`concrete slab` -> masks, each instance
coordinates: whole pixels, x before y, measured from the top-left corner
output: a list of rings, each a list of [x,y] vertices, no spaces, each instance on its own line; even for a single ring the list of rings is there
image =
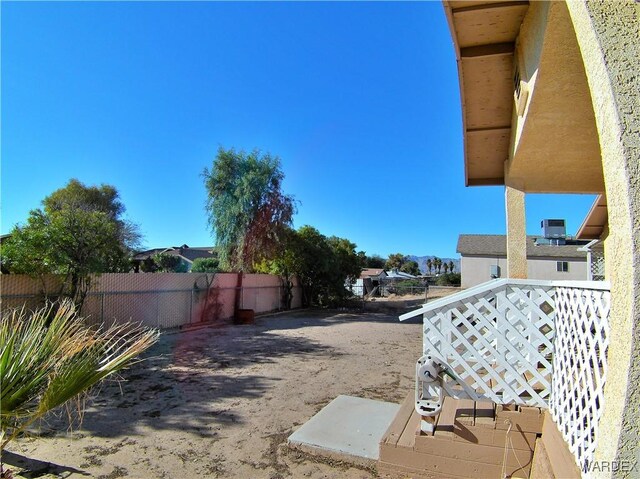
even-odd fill
[[[340,459],[354,460],[361,463],[369,463],[379,460],[379,443],[400,408],[398,404],[341,395],[332,401],[288,438],[289,445],[298,448]]]

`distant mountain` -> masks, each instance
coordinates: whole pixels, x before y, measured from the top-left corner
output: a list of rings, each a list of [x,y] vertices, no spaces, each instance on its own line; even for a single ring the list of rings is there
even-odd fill
[[[423,273],[428,273],[428,269],[426,265],[428,259],[434,260],[435,256],[422,256],[408,255],[409,259],[417,262],[419,266],[420,271]],[[460,260],[455,258],[440,258],[443,262],[449,263],[449,261],[452,261],[454,265],[454,272],[460,272]],[[435,271],[432,269],[431,273],[433,274]],[[440,271],[444,273],[444,268]]]

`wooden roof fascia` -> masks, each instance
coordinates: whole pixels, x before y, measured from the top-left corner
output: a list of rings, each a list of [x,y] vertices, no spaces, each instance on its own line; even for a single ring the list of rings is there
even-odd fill
[[[470,166],[470,145],[466,134],[481,131],[480,127],[468,129],[468,107],[464,92],[465,86],[463,68],[463,62],[500,55],[511,56],[515,55],[515,42],[516,38],[512,38],[508,35],[494,38],[494,43],[482,43],[460,48],[460,33],[457,28],[459,19],[462,26],[469,23],[468,15],[479,16],[482,21],[483,11],[490,17],[495,16],[500,9],[514,11],[520,10],[520,15],[525,15],[530,2],[526,0],[516,1],[491,1],[483,3],[458,2],[454,0],[442,0],[455,51],[460,91],[460,98],[462,111],[464,166],[465,186],[488,185],[504,185],[504,178],[472,178],[473,170]],[[487,129],[502,129],[509,133],[511,129],[511,123],[507,126],[493,126]],[[492,163],[490,170],[496,170],[496,165]]]
[[[514,0],[516,1],[495,2],[491,3],[478,3],[474,5],[469,5],[464,7],[452,8],[452,14],[467,12],[472,11],[485,10],[489,10],[495,8],[502,8],[514,6],[519,6],[526,5],[530,2],[526,1],[520,1]]]
[[[467,186],[504,186],[504,177],[500,177],[498,178],[479,178],[468,180]]]
[[[464,59],[500,55],[513,55],[515,51],[515,42],[501,42],[503,43],[498,43],[466,47],[460,49],[460,57]]]
[[[600,194],[596,198],[578,230],[575,238],[582,239],[599,239],[603,232],[605,227],[608,222],[608,211],[607,202],[604,194]]]
[[[469,173],[466,159],[467,155],[466,124],[464,86],[462,71],[462,66],[460,54],[460,50],[453,20],[453,10],[449,0],[443,0],[443,7],[445,11],[445,14],[453,43],[455,56],[456,56],[456,64],[458,75],[459,92],[460,98],[462,123],[463,151],[464,174],[465,186],[469,186]]]

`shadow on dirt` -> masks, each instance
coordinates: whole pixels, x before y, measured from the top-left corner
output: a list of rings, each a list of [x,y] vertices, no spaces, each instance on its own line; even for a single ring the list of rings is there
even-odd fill
[[[61,477],[66,477],[72,473],[84,476],[92,476],[90,474],[75,468],[70,467],[26,457],[26,456],[5,450],[2,450],[2,460],[5,466],[7,465],[20,469],[19,477],[30,479],[37,478],[48,475],[53,475]]]
[[[245,401],[258,398],[268,393],[274,384],[284,378],[274,375],[251,374],[252,365],[276,362],[281,357],[294,356],[300,360],[311,360],[322,357],[339,357],[341,353],[319,342],[302,337],[292,337],[258,324],[201,329],[162,335],[160,341],[144,354],[145,360],[123,372],[120,380],[107,381],[91,396],[80,430],[75,433],[81,437],[85,433],[100,437],[135,436],[137,426],[146,426],[157,430],[171,429],[191,432],[197,437],[214,439],[224,432],[224,425],[243,423],[243,418],[235,412],[233,407],[222,407],[220,401],[227,399]],[[63,434],[67,426],[64,417],[49,417],[34,435],[49,436]]]

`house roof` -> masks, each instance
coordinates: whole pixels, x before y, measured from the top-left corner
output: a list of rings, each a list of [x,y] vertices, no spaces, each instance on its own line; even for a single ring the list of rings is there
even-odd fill
[[[361,271],[360,279],[375,277],[379,277],[384,272],[386,276],[386,274],[383,269],[379,268],[366,268]]]
[[[607,202],[605,196],[602,194],[597,196],[591,208],[579,229],[576,237],[579,239],[600,239],[608,223],[608,217]]]
[[[516,39],[529,5],[527,1],[498,2],[494,0],[474,1],[451,1],[443,2],[454,43],[457,58],[463,119],[465,158],[465,180],[467,185],[502,185],[504,181],[504,162],[508,159],[511,133],[513,94],[513,64]]]
[[[489,256],[494,257],[499,256],[506,257],[506,235],[492,235],[464,234],[459,236],[457,248],[457,252],[464,256]],[[536,244],[536,239],[542,238],[538,236],[527,236],[527,258],[586,258],[586,252],[577,250],[581,247],[587,244],[588,240],[567,240],[567,244],[563,245],[554,245]]]
[[[400,271],[394,269],[387,272],[386,273],[388,278],[395,279],[414,279],[418,277],[410,274]]]
[[[174,256],[179,256],[192,263],[195,259],[202,258],[208,258],[214,256],[212,252],[213,247],[189,247],[186,245],[179,247],[155,248],[137,253],[133,258],[136,261],[141,261],[158,254],[162,253]]]
[[[528,193],[599,193],[604,191],[601,156],[590,88],[586,77],[583,56],[577,41],[571,16],[565,2],[545,2],[506,0],[444,0],[444,6],[454,45],[458,67],[463,123],[465,178],[466,186],[506,184]]]

